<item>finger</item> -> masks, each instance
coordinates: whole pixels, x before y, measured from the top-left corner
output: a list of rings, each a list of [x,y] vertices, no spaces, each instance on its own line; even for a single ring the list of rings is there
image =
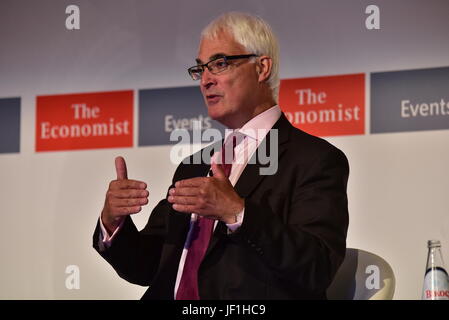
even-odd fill
[[[196,187],[180,187],[176,188],[173,188],[169,190],[169,195],[176,196],[195,196],[199,194],[200,192],[200,188]]]
[[[145,190],[147,187],[146,183],[142,182],[143,181],[131,180],[113,180],[115,181],[111,181],[109,188],[113,190],[124,189],[132,189]]]
[[[179,212],[187,213],[191,213],[193,212],[201,216],[201,217],[215,220],[219,220],[219,216],[212,215],[206,210],[201,209],[196,206],[192,205],[187,205],[173,204],[173,209]]]
[[[197,205],[198,203],[198,199],[197,197],[181,196],[170,196],[166,199],[171,203],[175,204],[190,205]]]
[[[122,190],[113,190],[108,194],[114,198],[122,199],[141,198],[148,198],[149,194],[150,193],[146,190],[126,189]]]
[[[176,188],[181,187],[197,187],[205,183],[208,178],[204,177],[198,177],[194,178],[177,181],[175,184],[175,185]]]
[[[196,206],[192,205],[191,205],[173,204],[173,209],[177,211],[187,213],[191,213],[193,212],[198,213],[198,209],[197,211]]]
[[[142,206],[148,204],[148,199],[146,198],[134,198],[132,199],[112,199],[110,203],[114,208],[129,207]]]
[[[135,214],[141,211],[142,209],[142,207],[140,206],[134,206],[132,207],[120,207],[116,209],[117,214],[122,215],[126,215]]]
[[[212,162],[211,166],[213,174],[213,177],[221,179],[227,179],[227,178],[221,166],[222,165],[220,165],[213,163]]]
[[[115,158],[115,165],[117,177],[117,180],[123,180],[127,179],[127,169],[125,161],[123,157],[120,156]]]

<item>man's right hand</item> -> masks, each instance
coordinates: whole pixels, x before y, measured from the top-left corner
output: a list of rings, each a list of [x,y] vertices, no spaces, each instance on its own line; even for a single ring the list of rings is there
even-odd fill
[[[134,180],[129,180],[127,176],[127,170],[125,161],[123,157],[117,157],[115,160],[115,164],[117,176],[117,180],[111,181],[106,196],[104,207],[101,214],[101,219],[110,236],[114,232],[124,218],[128,215],[137,213],[141,211],[143,205],[148,204],[148,200],[149,192],[146,190],[147,186],[145,182]]]

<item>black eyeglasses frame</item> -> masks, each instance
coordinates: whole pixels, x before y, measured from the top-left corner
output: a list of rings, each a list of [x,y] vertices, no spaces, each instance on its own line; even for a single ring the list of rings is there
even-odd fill
[[[198,80],[202,78],[200,77],[196,78],[193,73],[194,69],[200,68],[201,70],[201,74],[204,72],[204,68],[207,68],[211,73],[216,74],[217,74],[227,69],[225,67],[224,69],[217,72],[213,72],[209,66],[209,64],[219,59],[224,59],[224,60],[228,67],[229,63],[226,62],[229,60],[245,59],[247,58],[258,57],[258,55],[254,54],[245,54],[243,55],[235,55],[225,56],[227,55],[218,56],[204,64],[199,64],[195,66],[188,68],[188,72],[191,77],[194,80]]]

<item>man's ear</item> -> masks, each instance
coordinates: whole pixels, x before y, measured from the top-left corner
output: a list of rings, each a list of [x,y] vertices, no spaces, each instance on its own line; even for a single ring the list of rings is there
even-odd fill
[[[272,66],[272,60],[270,57],[266,56],[261,56],[257,59],[259,60],[257,65],[258,79],[259,82],[266,82],[269,78],[271,74]]]

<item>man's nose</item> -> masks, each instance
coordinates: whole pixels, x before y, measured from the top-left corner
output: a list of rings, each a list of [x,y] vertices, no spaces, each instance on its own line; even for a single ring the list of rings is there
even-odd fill
[[[214,75],[210,72],[208,68],[205,68],[202,74],[201,79],[201,86],[205,88],[208,88],[216,83],[216,80],[215,75]]]

